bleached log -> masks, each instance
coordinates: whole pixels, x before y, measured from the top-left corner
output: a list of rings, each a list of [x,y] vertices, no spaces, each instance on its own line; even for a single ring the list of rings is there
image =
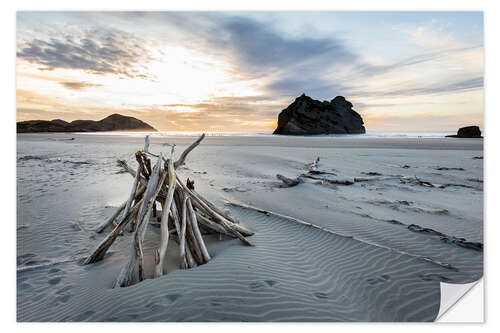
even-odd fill
[[[196,207],[201,209],[213,218],[215,222],[219,223],[227,231],[233,234],[242,241],[245,245],[252,246],[252,243],[247,240],[243,235],[230,225],[230,222],[226,220],[226,219],[216,212],[208,207],[205,203],[194,195],[182,182],[177,176],[178,183],[184,191],[191,195],[192,198],[194,199],[193,202]]]
[[[187,148],[185,149],[179,158],[174,164],[174,168],[176,169],[184,163],[187,156],[195,147],[197,147],[204,138],[205,136],[204,132],[200,137]]]
[[[230,216],[222,211],[222,210],[218,208],[212,203],[205,198],[199,193],[194,190],[190,190],[196,197],[198,199],[202,201],[211,209],[218,214],[226,219],[229,225],[236,230],[241,233],[245,237],[254,235],[254,232],[251,231],[238,224],[235,223],[235,219]]]
[[[191,224],[193,232],[194,232],[196,242],[197,242],[204,260],[206,262],[208,262],[211,258],[200,231],[197,220],[196,215],[192,206],[191,200],[188,196],[187,204],[187,208],[190,218],[189,220]]]
[[[153,173],[150,179],[144,196],[144,200],[141,205],[137,220],[137,227],[134,234],[133,243],[128,261],[121,271],[113,287],[122,287],[130,285],[134,282],[134,271],[136,266],[138,266],[139,280],[143,280],[143,256],[142,243],[145,235],[152,206],[161,188],[166,177],[166,171],[159,182],[159,178],[160,168],[162,160],[160,158],[154,166]]]
[[[227,214],[221,210],[195,190],[193,189],[191,189],[192,192],[209,207],[220,215],[227,219],[229,221],[236,224],[236,223],[235,219]]]
[[[292,187],[297,185],[301,183],[301,179],[300,178],[296,178],[294,179],[286,177],[280,174],[277,174],[276,177],[284,183],[284,186],[288,187]]]
[[[109,218],[94,230],[98,233],[102,233],[109,225],[111,225],[123,210],[125,207],[127,203],[127,201],[124,201]]]
[[[397,177],[388,176],[384,177],[378,177],[364,178],[360,178],[358,177],[354,178],[354,182],[362,182],[379,181],[383,181],[388,180],[399,179],[402,177]]]
[[[192,268],[197,266],[197,264],[195,263],[191,253],[188,247],[186,247],[186,257],[188,265],[187,267]],[[170,237],[175,240],[178,245],[180,245],[180,241],[178,235],[170,233]]]
[[[309,179],[318,180],[328,183],[338,185],[353,185],[354,183],[353,181],[347,180],[339,180],[324,178],[320,177],[316,177],[308,174],[303,174],[299,177],[311,178]]]
[[[181,155],[179,159],[174,163],[174,168],[176,169],[184,163],[187,156],[195,147],[199,145],[200,142],[204,139],[205,135],[204,132],[200,137],[187,148],[185,150]],[[147,151],[142,151],[147,154],[158,158],[160,156]],[[167,161],[164,157],[163,160],[166,164],[168,162]]]
[[[89,264],[97,262],[103,259],[106,253],[116,239],[117,237],[126,225],[133,217],[139,211],[139,207],[141,206],[143,199],[139,200],[129,212],[113,230],[110,234],[108,234],[93,252],[84,262],[84,264]]]
[[[182,235],[181,213],[177,207],[175,200],[173,200],[171,206],[171,214],[177,234],[180,238],[181,233]],[[179,249],[179,253],[181,260],[180,266],[181,268],[186,267],[193,267],[194,263],[192,256],[190,256],[190,252],[186,251],[188,254],[185,262],[180,254],[180,246]],[[188,259],[191,258],[191,261]]]
[[[168,244],[169,235],[168,226],[168,218],[174,194],[176,184],[176,180],[173,162],[172,159],[168,159],[168,173],[169,181],[167,197],[162,208],[162,212],[163,212],[160,224],[161,231],[161,235],[160,246],[158,250],[158,260],[155,267],[155,277],[158,277],[164,274],[163,270],[164,260]]]
[[[186,269],[187,267],[185,266],[186,262],[186,240],[187,218],[187,213],[186,202],[187,198],[185,198],[182,204],[182,210],[181,208],[182,213],[181,224],[181,230],[179,235],[180,239],[180,252],[181,264],[181,268]]]
[[[150,137],[148,134],[145,138],[145,144],[143,148],[143,151],[148,152],[149,150],[150,141]]]
[[[188,211],[186,213],[187,222],[186,229],[186,245],[190,250],[193,257],[195,261],[198,265],[204,264],[205,262],[198,244],[197,244],[194,232],[190,221],[191,217]],[[184,194],[182,190],[179,187],[175,194],[177,198],[178,202],[180,202],[183,208],[184,207],[187,209],[187,202],[185,207],[184,201],[189,197]]]
[[[236,237],[234,235],[227,232],[221,225],[214,222],[209,219],[201,214],[200,212],[196,212],[197,221],[204,226],[213,231],[220,234],[224,234],[232,237]]]

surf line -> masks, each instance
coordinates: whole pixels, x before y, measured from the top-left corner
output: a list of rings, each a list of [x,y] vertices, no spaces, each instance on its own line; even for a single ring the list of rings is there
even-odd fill
[[[274,212],[249,205],[240,202],[236,202],[225,200],[225,204],[228,205],[238,207],[245,209],[252,210],[261,213],[265,215],[273,215],[277,217],[292,221],[306,226],[315,228],[328,233],[335,235],[339,237],[348,238],[361,243],[376,247],[395,252],[400,254],[409,256],[413,258],[437,265],[444,268],[458,272],[458,268],[455,267],[448,263],[445,263],[431,258],[410,253],[386,246],[359,239],[351,235],[345,235],[325,228],[314,224],[309,222],[304,221],[297,218]]]

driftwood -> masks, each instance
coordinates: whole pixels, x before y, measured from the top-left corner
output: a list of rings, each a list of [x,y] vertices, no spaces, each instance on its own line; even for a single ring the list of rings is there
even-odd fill
[[[198,222],[207,228],[212,230],[217,233],[222,234],[223,234],[234,237],[237,237],[232,234],[228,233],[221,225],[211,221],[210,219],[198,212],[196,212],[197,220]]]
[[[296,178],[294,179],[286,177],[280,174],[277,174],[276,177],[284,183],[284,187],[292,187],[297,185],[302,182],[300,178]]]
[[[187,209],[186,205],[187,197],[186,197],[182,205],[182,213],[181,226],[181,230],[179,235],[180,239],[180,251],[181,263],[185,266],[180,268],[187,268],[186,251],[186,240],[187,218]]]
[[[186,195],[178,188],[175,194],[179,204],[182,208],[182,215],[186,214],[185,238],[186,244],[186,248],[190,248],[189,249],[194,259],[197,264],[203,264],[204,262],[201,255],[201,252],[198,245],[195,241],[194,234],[190,224],[190,217],[187,210],[187,202],[188,196]]]
[[[353,181],[347,180],[342,180],[330,179],[321,177],[317,177],[309,174],[303,174],[299,177],[303,177],[324,182],[337,185],[353,185],[354,183]]]
[[[183,152],[179,158],[174,164],[174,166],[176,169],[184,163],[187,156],[193,149],[199,145],[201,141],[205,138],[205,134],[204,133],[194,142]]]
[[[236,223],[237,221],[229,215],[225,213],[220,209],[218,208],[200,194],[193,189],[192,188],[192,193],[200,200],[204,203],[211,209],[218,214],[226,219],[229,225],[240,233],[244,236],[251,236],[255,234],[251,231]]]
[[[150,139],[146,136],[144,148],[135,154],[136,168],[130,167],[125,160],[117,160],[118,164],[123,170],[131,175],[134,179],[128,199],[103,223],[96,230],[101,233],[107,226],[114,224],[114,228],[100,243],[97,247],[86,259],[83,263],[90,264],[102,260],[114,241],[122,232],[126,225],[130,224],[133,234],[129,257],[119,274],[113,286],[118,287],[125,287],[145,279],[143,243],[149,224],[159,225],[161,234],[159,243],[153,251],[154,257],[154,277],[159,277],[167,273],[165,269],[166,264],[165,260],[168,247],[168,239],[173,238],[179,245],[180,265],[184,270],[208,263],[212,258],[202,236],[207,234],[226,235],[240,239],[245,245],[252,245],[245,237],[252,236],[253,232],[238,224],[236,220],[194,190],[194,181],[188,179],[184,184],[175,170],[184,164],[188,155],[204,139],[204,134],[184,150],[178,159],[174,163],[173,154],[173,147],[170,159],[165,159],[161,153],[157,155],[149,152]],[[150,222],[151,213],[156,218],[156,202],[162,206],[162,216]],[[156,161],[151,169],[151,158]]]
[[[127,216],[122,219],[122,220],[113,230],[99,245],[93,252],[84,262],[84,264],[89,264],[97,262],[103,259],[107,251],[111,246],[117,237],[125,226],[130,220],[139,210],[140,205],[143,203],[141,199],[134,207]]]
[[[124,201],[113,214],[103,223],[94,230],[98,233],[100,233],[106,229],[109,225],[113,224],[113,223],[117,217],[118,217],[125,207],[127,203],[127,201]]]
[[[198,224],[197,218],[193,208],[192,205],[190,198],[188,196],[187,204],[187,208],[189,216],[189,220],[191,224],[191,227],[194,233],[196,241],[198,244],[204,261],[207,262],[211,259],[210,255],[207,249],[200,231]]]
[[[168,171],[169,181],[167,197],[162,208],[163,214],[161,220],[161,236],[160,247],[158,250],[158,260],[155,267],[155,277],[163,276],[163,268],[164,260],[168,244],[169,235],[168,226],[168,218],[176,184],[176,180],[173,162],[172,163],[172,159],[169,159],[167,173]]]
[[[385,177],[377,177],[365,178],[361,178],[357,177],[353,179],[355,183],[356,182],[363,182],[380,181],[391,180],[395,179],[399,179],[402,177],[397,177],[387,176]]]
[[[203,211],[213,218],[215,222],[220,224],[225,230],[233,234],[238,238],[245,244],[249,246],[253,245],[239,232],[231,225],[231,223],[222,216],[210,208],[190,190],[177,178],[179,184],[180,184],[184,191],[188,193],[194,200],[195,206]]]
[[[133,244],[131,248],[131,252],[127,264],[124,266],[117,279],[114,286],[119,287],[128,286],[134,282],[134,271],[137,264],[138,268],[139,280],[143,280],[143,269],[142,265],[143,257],[142,243],[145,234],[147,223],[144,221],[149,220],[149,216],[152,206],[161,187],[162,186],[158,186],[158,181],[161,161],[159,159],[153,170],[153,173],[149,181],[140,210],[138,214],[137,221],[138,221],[136,230],[134,234]],[[165,177],[162,178],[164,181]]]

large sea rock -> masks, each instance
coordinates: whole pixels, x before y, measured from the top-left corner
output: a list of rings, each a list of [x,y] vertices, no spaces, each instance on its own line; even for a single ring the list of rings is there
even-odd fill
[[[467,138],[482,138],[480,128],[477,126],[466,126],[468,127],[463,127],[458,130],[456,135],[447,135],[447,137]]]
[[[335,134],[361,134],[365,133],[364,123],[362,118],[357,112],[352,109],[353,105],[342,96],[338,96],[329,102],[316,100],[303,94],[279,114],[278,119],[278,124],[273,134],[296,135]]]
[[[77,120],[70,122],[58,119],[50,121],[42,120],[32,120],[20,122],[17,122],[17,133],[51,132],[87,132],[110,131],[156,131],[156,129],[144,122],[136,118],[128,116],[124,116],[119,114],[113,114],[99,121],[87,120]]]

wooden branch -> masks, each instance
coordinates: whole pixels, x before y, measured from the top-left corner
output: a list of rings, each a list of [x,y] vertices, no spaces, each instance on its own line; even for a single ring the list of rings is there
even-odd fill
[[[179,236],[180,238],[180,250],[181,264],[181,268],[185,269],[187,268],[186,266],[182,267],[186,262],[186,250],[185,250],[187,222],[186,218],[187,216],[187,207],[186,205],[187,197],[183,200],[182,207],[181,229]]]
[[[183,152],[179,158],[174,164],[174,168],[176,169],[184,163],[187,156],[195,147],[197,147],[204,138],[205,136],[204,132],[201,136],[186,149]]]
[[[136,160],[140,167],[139,170],[143,177],[147,180],[149,180],[150,176],[144,162],[143,155],[141,152],[142,151],[137,151],[135,155]]]
[[[199,199],[203,201],[206,205],[229,221],[233,223],[236,223],[236,220],[232,217],[227,214],[217,207],[212,203],[201,195],[201,194],[197,192],[193,189],[191,189],[192,193],[194,193],[197,197]]]
[[[149,150],[150,141],[150,137],[148,134],[145,138],[145,144],[143,148],[143,151],[148,152]]]
[[[133,244],[129,258],[126,264],[121,271],[113,287],[122,287],[130,285],[134,282],[134,272],[136,265],[138,266],[139,280],[143,280],[143,259],[142,242],[146,231],[151,210],[156,197],[160,191],[167,174],[165,172],[160,181],[158,180],[160,171],[161,159],[159,159],[156,163],[154,167],[152,176],[149,180],[142,204],[137,219],[137,228],[134,234]]]
[[[103,259],[106,253],[118,236],[123,229],[130,220],[139,210],[140,205],[142,204],[142,200],[135,204],[135,205],[129,212],[113,230],[110,234],[108,234],[93,252],[84,262],[84,264],[89,264],[97,262]]]
[[[103,230],[114,222],[114,221],[123,210],[125,207],[127,203],[127,201],[124,201],[109,218],[94,230],[98,233],[102,233],[102,231],[105,231]]]
[[[187,207],[190,218],[190,222],[194,233],[196,242],[197,242],[204,260],[206,262],[208,262],[211,258],[207,249],[199,228],[198,223],[196,216],[196,215],[192,206],[191,200],[188,196],[187,205]]]
[[[177,232],[177,235],[180,237],[182,233],[182,227],[181,220],[182,218],[176,204],[175,199],[171,204],[171,216],[174,223],[175,228]],[[181,268],[188,267],[189,263],[185,259],[187,258],[183,258],[180,253],[180,246],[179,248],[179,253],[181,260],[180,266]]]
[[[297,185],[301,183],[301,179],[297,177],[297,178],[294,179],[286,177],[280,174],[277,174],[276,177],[284,183],[284,187],[292,187]]]
[[[187,201],[186,203],[186,233],[185,237],[186,243],[186,247],[189,248],[193,258],[196,263],[200,265],[205,263],[202,256],[201,251],[195,239],[195,237],[190,221],[191,218],[187,209]],[[183,208],[184,206],[184,201],[189,197],[184,194],[182,190],[179,187],[175,194],[179,203],[180,201]]]
[[[308,174],[303,174],[299,177],[311,178],[310,179],[318,180],[332,184],[339,185],[353,185],[354,183],[353,181],[347,180],[334,180],[326,178],[318,177],[313,176]]]
[[[399,179],[402,177],[396,177],[389,176],[385,177],[380,177],[364,178],[360,178],[358,177],[354,178],[354,182],[363,182],[380,181],[391,180],[395,179]]]
[[[232,237],[236,237],[234,235],[227,232],[221,225],[214,222],[197,211],[196,213],[197,221],[197,222],[201,224],[207,228],[215,232],[220,234],[224,234]]]
[[[198,199],[202,201],[211,209],[218,214],[226,219],[229,225],[239,232],[245,237],[254,235],[254,232],[251,231],[236,223],[236,220],[218,208],[212,203],[205,198],[198,192],[194,190],[190,190],[196,197]]]
[[[173,199],[176,184],[176,180],[174,168],[173,164],[172,159],[169,159],[168,168],[168,173],[169,181],[167,197],[162,208],[161,229],[161,235],[160,246],[158,250],[158,260],[155,267],[155,277],[158,277],[164,274],[163,270],[164,260],[168,244],[169,235],[168,226],[168,217]]]
[[[213,218],[215,222],[219,223],[221,225],[229,232],[233,234],[241,240],[244,244],[249,246],[253,246],[252,243],[247,240],[243,235],[230,225],[230,222],[226,220],[226,219],[216,212],[208,207],[205,203],[194,195],[192,191],[187,188],[177,176],[178,184],[182,187],[184,191],[191,195],[194,200],[193,204],[194,203],[196,207],[201,209]]]

